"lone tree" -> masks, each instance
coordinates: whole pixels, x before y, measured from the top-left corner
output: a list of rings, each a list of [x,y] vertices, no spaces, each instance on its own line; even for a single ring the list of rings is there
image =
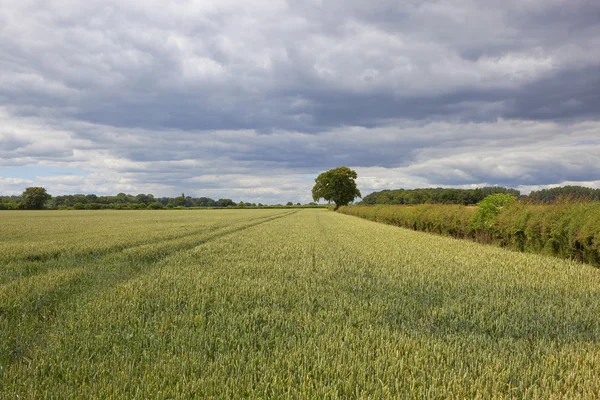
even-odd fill
[[[327,201],[334,201],[336,211],[340,206],[345,205],[351,202],[357,197],[361,198],[361,193],[357,188],[355,180],[357,176],[356,172],[346,167],[339,167],[320,174],[315,180],[316,183],[312,190],[313,199],[317,201],[322,198]]]
[[[22,200],[23,208],[28,209],[43,209],[44,205],[46,201],[51,199],[51,195],[47,193],[45,188],[41,187],[29,187],[21,194]]]

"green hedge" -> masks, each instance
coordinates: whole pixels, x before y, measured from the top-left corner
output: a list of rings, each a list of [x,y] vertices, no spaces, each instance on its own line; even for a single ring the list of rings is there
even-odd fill
[[[403,206],[399,205],[355,206],[350,206],[340,207],[339,212],[346,214],[368,219],[374,221],[402,227],[415,230],[435,233],[460,238],[475,238],[475,231],[471,229],[471,222],[476,210],[473,206],[430,204],[426,205]]]
[[[589,203],[569,203],[546,205],[531,205],[518,203],[499,214],[495,221],[493,235],[494,241],[500,244],[517,250],[531,252],[554,255],[564,258],[574,259],[600,266],[600,203]]]
[[[435,204],[429,205],[404,206],[390,205],[340,207],[339,212],[379,222],[415,230],[435,233],[458,238],[469,239],[484,243],[491,243],[521,251],[551,255],[569,259],[573,259],[600,266],[600,203],[569,203],[546,205],[523,204],[517,202],[502,209],[491,223],[480,229],[474,228],[473,221],[477,208],[468,206]]]

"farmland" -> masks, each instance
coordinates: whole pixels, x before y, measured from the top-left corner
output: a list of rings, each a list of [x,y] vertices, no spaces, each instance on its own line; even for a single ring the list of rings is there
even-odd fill
[[[1,212],[0,217],[0,398],[188,398],[192,397],[359,398],[407,397],[412,398],[598,398],[600,389],[600,271],[588,265],[412,231],[323,210],[269,210],[173,211],[77,211]]]

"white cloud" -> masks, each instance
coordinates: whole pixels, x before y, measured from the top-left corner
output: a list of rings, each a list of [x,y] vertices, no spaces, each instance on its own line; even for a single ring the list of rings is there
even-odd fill
[[[501,185],[527,188],[539,184],[545,186],[568,181],[594,182],[600,179],[600,122],[562,124],[547,122],[501,120],[485,123],[389,121],[389,125],[371,128],[348,126],[314,134],[284,131],[264,135],[252,130],[234,131],[184,131],[117,128],[78,122],[60,124],[65,121],[11,116],[5,111],[0,114],[7,133],[0,134],[0,139],[14,148],[0,159],[1,164],[78,169],[86,174],[42,177],[26,181],[5,181],[1,189],[16,193],[22,191],[24,184],[46,185],[52,193],[91,192],[101,194],[124,192],[136,193],[147,192],[169,196],[182,192],[200,196],[235,197],[258,202],[309,201],[313,178],[324,169],[346,164],[357,170],[359,187],[365,195],[374,190],[405,187]]]

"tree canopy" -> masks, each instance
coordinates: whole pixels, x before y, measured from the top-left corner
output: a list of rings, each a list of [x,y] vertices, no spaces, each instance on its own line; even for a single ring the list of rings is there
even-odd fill
[[[385,190],[371,193],[363,198],[361,204],[365,205],[370,204],[423,204],[427,203],[431,204],[435,203],[446,204],[458,204],[471,205],[479,202],[490,195],[500,193],[507,193],[518,198],[520,194],[518,190],[502,187],[484,187],[473,189],[439,188],[405,189]]]
[[[528,201],[534,203],[551,203],[559,200],[568,201],[600,201],[600,189],[595,189],[587,187],[577,186],[565,186],[563,187],[559,187],[547,189],[542,189],[538,191],[532,191],[528,197]]]
[[[334,201],[336,209],[343,205],[347,205],[355,199],[361,197],[361,193],[357,188],[355,180],[357,177],[357,173],[347,167],[340,167],[321,173],[315,180],[316,183],[312,190],[313,199],[317,201],[322,198],[327,201]]]
[[[42,209],[47,201],[51,199],[51,195],[48,194],[45,188],[41,187],[29,187],[21,194],[22,202],[22,207],[26,209]]]

